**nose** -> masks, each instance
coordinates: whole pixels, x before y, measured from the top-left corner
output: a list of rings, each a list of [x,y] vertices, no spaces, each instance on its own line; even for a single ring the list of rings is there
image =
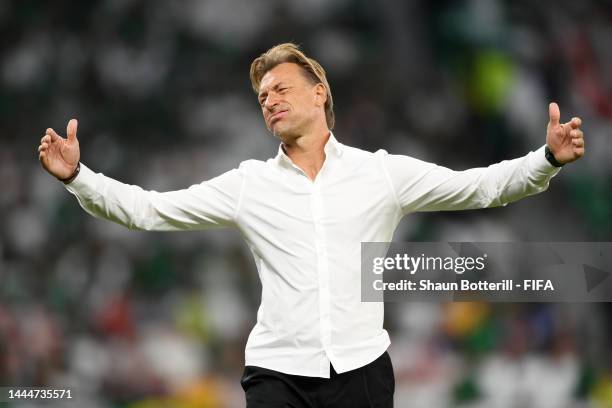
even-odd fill
[[[266,97],[265,101],[264,102],[264,107],[269,110],[273,110],[271,109],[278,104],[278,99],[271,91]]]

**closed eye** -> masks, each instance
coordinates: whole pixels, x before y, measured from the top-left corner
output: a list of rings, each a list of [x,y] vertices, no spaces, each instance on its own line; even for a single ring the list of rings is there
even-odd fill
[[[287,86],[281,86],[280,84],[273,87],[272,92],[276,92],[278,94],[282,95],[286,93],[291,87]],[[261,94],[259,98],[259,103],[262,108],[265,106],[265,102],[268,96],[268,92]]]

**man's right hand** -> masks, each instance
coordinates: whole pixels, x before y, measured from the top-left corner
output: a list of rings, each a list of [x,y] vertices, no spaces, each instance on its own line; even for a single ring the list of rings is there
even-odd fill
[[[60,136],[52,129],[48,128],[45,135],[41,139],[39,149],[39,159],[44,169],[52,175],[60,180],[68,178],[73,174],[79,162],[80,156],[80,152],[79,143],[76,136],[78,123],[76,119],[72,119],[68,122],[67,129],[67,138],[65,139]]]

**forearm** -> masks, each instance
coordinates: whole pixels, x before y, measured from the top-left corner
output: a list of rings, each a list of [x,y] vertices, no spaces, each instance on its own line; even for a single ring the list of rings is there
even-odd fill
[[[399,203],[404,214],[417,211],[442,211],[472,209],[501,206],[547,189],[549,181],[559,170],[545,160],[544,149],[541,148],[520,158],[500,162],[486,167],[457,171],[405,156],[388,156],[385,162]]]
[[[112,221],[131,229],[137,230],[148,229],[143,220],[152,217],[145,215],[149,212],[143,204],[146,200],[140,197],[146,193],[139,187],[122,183],[98,173],[95,173],[90,169],[81,163],[81,171],[77,178],[65,187],[77,198],[81,207],[87,212],[95,217]]]
[[[548,187],[551,178],[557,174],[560,169],[553,166],[545,159],[544,147],[541,148],[523,157],[498,163],[488,167],[484,179],[485,187],[489,195],[489,201],[487,207],[491,207],[502,206],[520,199],[529,196],[545,191]]]
[[[193,186],[189,189],[163,193],[152,191],[145,191],[140,186],[125,184],[93,171],[82,164],[80,174],[66,187],[77,199],[82,208],[90,214],[96,217],[112,221],[131,229],[138,230],[159,230],[164,231],[198,229],[227,226],[232,223],[231,215],[232,197],[225,195],[214,185]]]

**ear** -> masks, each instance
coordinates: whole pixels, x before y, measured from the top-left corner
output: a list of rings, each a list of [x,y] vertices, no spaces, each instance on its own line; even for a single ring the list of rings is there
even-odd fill
[[[316,106],[321,106],[321,107],[325,105],[327,98],[327,92],[326,87],[321,83],[319,83],[314,86],[315,100]]]

